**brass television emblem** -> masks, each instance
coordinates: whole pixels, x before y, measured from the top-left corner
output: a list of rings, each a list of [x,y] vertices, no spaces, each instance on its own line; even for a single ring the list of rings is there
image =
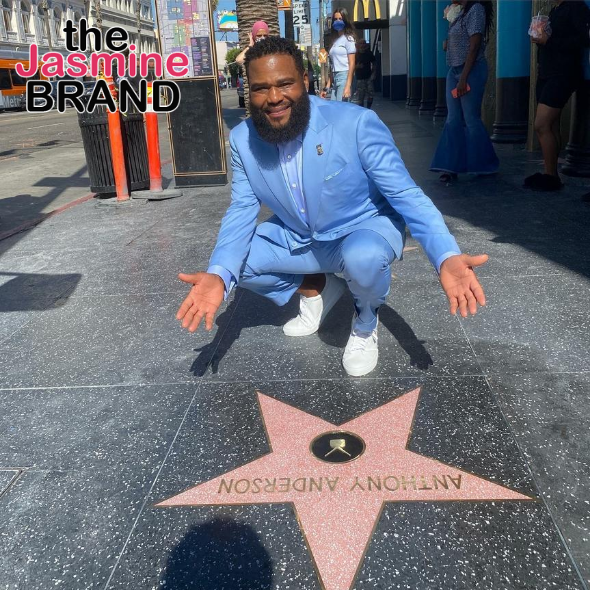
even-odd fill
[[[331,439],[329,442],[331,449],[325,456],[326,457],[337,451],[345,454],[349,457],[351,457],[351,454],[345,450],[346,443],[346,439]]]
[[[324,433],[316,437],[312,442],[310,446],[311,453],[318,459],[324,462],[331,463],[347,463],[356,459],[364,453],[365,449],[365,442],[357,435],[350,432],[342,431],[333,431]]]

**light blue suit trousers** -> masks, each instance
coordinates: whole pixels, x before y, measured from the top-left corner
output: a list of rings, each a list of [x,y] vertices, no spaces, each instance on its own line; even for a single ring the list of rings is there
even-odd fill
[[[301,284],[305,274],[342,273],[353,296],[357,315],[355,328],[364,331],[372,331],[377,325],[377,310],[385,301],[389,292],[391,277],[390,266],[396,255],[387,241],[375,231],[362,229],[352,232],[343,238],[328,242],[313,242],[306,247],[292,253],[286,244],[277,244],[256,233],[253,239],[250,253],[238,283],[242,287],[268,298],[278,305],[286,304]]]

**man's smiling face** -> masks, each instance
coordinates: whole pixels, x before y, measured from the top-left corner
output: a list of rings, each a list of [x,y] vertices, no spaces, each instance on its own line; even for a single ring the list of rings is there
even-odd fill
[[[248,76],[250,88],[250,103],[252,118],[258,132],[263,139],[272,143],[279,143],[292,140],[304,131],[309,121],[308,77],[306,72],[301,72],[297,69],[294,58],[287,54],[273,54],[258,58],[250,62],[248,68]]]

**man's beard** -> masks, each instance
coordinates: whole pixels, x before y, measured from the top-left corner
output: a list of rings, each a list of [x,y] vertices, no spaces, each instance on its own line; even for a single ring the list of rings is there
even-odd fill
[[[284,127],[278,128],[273,127],[267,118],[263,110],[255,107],[250,102],[251,118],[258,133],[263,140],[273,144],[285,143],[293,140],[305,131],[309,123],[310,117],[310,101],[307,92],[304,92],[298,100],[291,105],[291,114],[287,123]]]

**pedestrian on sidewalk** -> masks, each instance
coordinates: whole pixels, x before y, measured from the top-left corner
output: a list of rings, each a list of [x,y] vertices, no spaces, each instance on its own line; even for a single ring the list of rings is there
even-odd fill
[[[268,24],[261,20],[256,22],[253,26],[250,35],[250,45],[246,48],[236,57],[235,62],[241,66],[244,64],[246,55],[250,48],[256,43],[265,39],[269,36],[269,29]]]
[[[453,315],[458,309],[463,317],[477,312],[477,304],[485,305],[484,293],[472,269],[486,262],[487,255],[473,256],[461,254],[439,211],[410,177],[388,129],[373,111],[352,104],[342,105],[307,95],[308,79],[301,54],[293,42],[277,37],[270,37],[249,50],[245,64],[251,87],[251,117],[232,130],[230,138],[233,175],[231,204],[223,220],[207,273],[179,274],[179,278],[193,287],[175,316],[193,333],[204,318],[207,330],[212,330],[215,314],[224,299],[236,284],[270,299],[278,305],[285,305],[295,293],[300,294],[299,314],[282,328],[287,337],[305,337],[315,333],[328,313],[348,288],[353,295],[355,311],[342,363],[348,374],[361,377],[374,369],[378,361],[377,313],[390,291],[391,262],[402,257],[406,222],[437,270]],[[273,210],[273,217],[256,226],[262,204]],[[345,280],[334,275],[341,272]]]
[[[550,12],[548,23],[538,36],[531,36],[531,42],[538,46],[538,77],[536,89],[537,109],[535,120],[535,130],[542,150],[544,162],[544,173],[537,173],[526,178],[524,182],[525,187],[541,191],[555,191],[561,189],[563,185],[558,173],[558,159],[561,146],[560,118],[563,109],[584,78],[583,69],[584,49],[590,46],[590,10],[583,0],[557,0],[556,5]]]
[[[355,69],[356,39],[356,33],[353,25],[349,18],[347,10],[343,8],[337,8],[332,15],[332,34],[330,40],[329,58],[331,74],[320,96],[325,99],[331,91],[331,100],[349,102],[352,95],[352,86]]]
[[[362,38],[357,44],[357,48],[355,74],[357,85],[358,104],[365,107],[365,97],[366,99],[366,107],[370,109],[372,105],[374,93],[374,80],[376,76],[376,59],[370,48],[368,43]]]
[[[446,92],[448,115],[430,169],[441,173],[440,180],[447,183],[457,179],[457,174],[464,173],[482,175],[495,174],[499,168],[499,161],[481,117],[482,102],[488,75],[488,65],[485,56],[486,42],[493,23],[494,10],[492,1],[477,1],[459,0],[455,3],[461,6],[460,12],[450,25],[446,47],[448,71],[446,86]]]

